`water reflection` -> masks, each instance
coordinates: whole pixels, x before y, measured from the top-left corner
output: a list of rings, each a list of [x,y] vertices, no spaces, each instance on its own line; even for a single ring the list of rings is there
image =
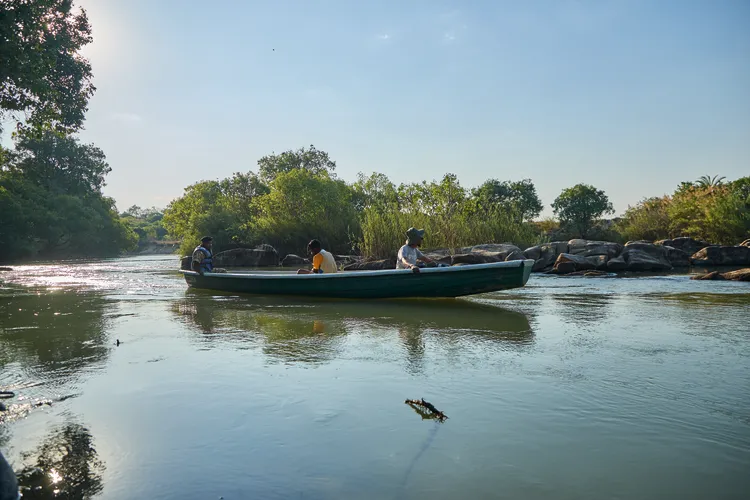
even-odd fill
[[[611,307],[614,302],[615,294],[584,294],[566,295],[552,295],[551,297],[555,307],[556,312],[568,322],[583,327],[596,325],[606,320],[611,312]]]
[[[347,334],[377,331],[396,331],[404,346],[410,371],[421,372],[421,363],[425,354],[425,335],[435,338],[446,347],[459,346],[464,341],[501,343],[522,346],[533,342],[533,333],[526,315],[491,305],[481,304],[465,300],[349,301],[301,301],[292,299],[215,296],[190,292],[184,300],[173,303],[171,310],[178,317],[203,333],[199,340],[206,345],[230,342],[236,347],[257,345],[269,357],[287,362],[324,362],[336,357]]]
[[[30,377],[36,382],[53,380],[59,382],[72,379],[86,367],[103,364],[108,354],[105,330],[107,319],[104,315],[107,302],[96,294],[83,295],[71,292],[50,292],[31,289],[5,289],[0,290],[0,367],[2,371],[0,385],[19,384],[26,383]],[[20,370],[9,370],[5,368],[16,363]]]
[[[24,462],[28,464],[16,473],[24,499],[89,499],[102,492],[103,488],[102,474],[106,466],[99,458],[94,445],[93,437],[87,428],[77,423],[68,422],[48,435],[36,451],[24,454]]]

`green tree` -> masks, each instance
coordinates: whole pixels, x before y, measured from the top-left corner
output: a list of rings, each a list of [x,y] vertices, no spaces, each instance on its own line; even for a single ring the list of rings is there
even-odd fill
[[[138,245],[142,246],[150,242],[164,240],[167,235],[167,231],[162,222],[163,216],[163,212],[155,207],[148,208],[144,209],[134,204],[124,212],[120,214],[122,221],[138,235]]]
[[[750,186],[750,178],[746,177],[727,184],[701,186],[700,184],[688,185],[683,183],[672,197],[672,202],[668,208],[671,229],[673,234],[703,239],[712,243],[735,245],[750,235]]]
[[[672,235],[669,209],[672,199],[667,196],[662,197],[655,197],[644,199],[635,206],[628,208],[623,216],[623,220],[618,223],[617,229],[626,240],[644,240],[653,241],[670,237]]]
[[[22,172],[27,180],[52,193],[84,196],[93,193],[99,193],[105,184],[105,176],[111,171],[103,151],[91,144],[82,144],[77,138],[48,130],[40,132],[18,134],[14,150],[9,153],[10,161],[9,170]]]
[[[233,174],[231,178],[225,179],[220,182],[220,187],[222,192],[226,198],[232,212],[236,214],[239,219],[243,221],[248,221],[255,215],[252,203],[255,198],[269,193],[269,189],[267,185],[263,183],[255,173],[251,172],[244,174],[238,172]]]
[[[567,226],[579,236],[584,239],[596,220],[604,214],[614,212],[613,207],[604,191],[596,189],[593,185],[579,184],[570,188],[564,189],[551,206],[563,225]]]
[[[271,183],[269,193],[253,199],[253,206],[256,216],[247,224],[249,240],[258,243],[269,243],[284,252],[304,253],[309,239],[318,238],[327,249],[337,252],[347,252],[351,250],[351,241],[359,234],[357,214],[352,202],[352,190],[345,182],[331,178],[327,172],[315,172],[308,169],[294,169],[278,174]]]
[[[706,175],[702,175],[696,182],[697,187],[702,188],[712,188],[720,186],[724,184],[725,177],[720,177],[717,175],[712,176]]]
[[[403,184],[398,188],[400,205],[410,211],[423,213],[429,216],[449,216],[461,210],[466,199],[466,191],[460,184],[455,174],[445,174],[440,182],[424,182],[417,184]]]
[[[289,150],[279,154],[274,154],[262,157],[258,162],[260,179],[265,183],[271,183],[280,173],[287,173],[293,170],[305,170],[315,174],[326,174],[331,178],[335,178],[335,173],[336,163],[330,159],[328,153],[317,149],[312,145],[308,148],[301,148],[295,151]]]
[[[199,242],[202,236],[211,235],[214,239],[215,246],[220,249],[236,242],[240,233],[239,226],[244,221],[239,221],[231,209],[229,201],[222,189],[220,183],[216,181],[201,181],[185,188],[183,196],[171,202],[164,211],[163,224],[169,234],[181,241],[180,250],[184,253],[190,253]]]
[[[91,31],[85,11],[74,12],[72,0],[2,0],[0,11],[0,94],[0,132],[2,121],[9,115],[17,118],[15,113],[25,113],[27,123],[35,128],[50,127],[62,132],[73,132],[82,126],[89,98],[94,92],[90,63],[80,53],[80,49],[92,41]]]
[[[101,189],[109,167],[101,150],[90,145],[81,144],[77,139],[52,132],[30,134],[28,132],[16,135],[15,149],[3,154],[0,169],[0,229],[0,244],[4,249],[3,258],[9,261],[26,257],[45,257],[50,258],[112,255],[133,247],[138,237],[119,219],[113,199],[102,196]]]
[[[539,215],[544,208],[533,183],[529,178],[517,182],[505,181],[501,182],[495,179],[489,179],[477,188],[473,189],[471,195],[476,210],[481,213],[491,210],[495,207],[499,207],[505,210],[513,210],[522,221],[530,221]]]
[[[398,189],[390,180],[387,176],[381,173],[373,173],[368,177],[359,172],[357,181],[352,186],[352,190],[353,204],[358,212],[361,212],[367,208],[374,207],[398,209],[399,205],[399,200]]]

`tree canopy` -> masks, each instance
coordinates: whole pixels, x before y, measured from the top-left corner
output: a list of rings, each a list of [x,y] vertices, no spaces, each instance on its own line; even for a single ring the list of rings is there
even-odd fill
[[[536,192],[535,186],[529,178],[515,182],[491,179],[486,181],[479,187],[472,190],[472,196],[475,198],[478,210],[486,210],[496,206],[506,210],[513,210],[521,220],[530,221],[539,215],[543,209],[543,205]]]
[[[336,163],[332,161],[326,152],[316,149],[313,144],[308,148],[302,148],[295,150],[289,150],[279,154],[273,154],[262,157],[258,162],[259,172],[259,176],[262,181],[266,183],[272,182],[279,174],[288,172],[299,169],[308,171],[314,174],[326,174],[331,178],[335,178],[335,173]]]
[[[568,226],[581,238],[585,238],[588,232],[592,227],[595,220],[607,213],[613,213],[614,209],[606,194],[593,186],[584,184],[579,184],[570,188],[564,189],[551,205],[555,214],[559,217],[561,224]]]
[[[90,62],[80,54],[80,49],[92,41],[91,30],[85,10],[74,8],[72,0],[2,0],[0,11],[0,105],[0,121],[9,115],[16,118],[19,123],[25,118],[25,122],[33,128],[51,128],[60,132],[70,133],[82,128],[88,101],[95,89],[92,83],[92,74]]]
[[[50,131],[40,134],[17,136],[14,150],[4,152],[0,166],[0,230],[0,246],[5,249],[1,257],[7,261],[31,257],[42,257],[46,258],[111,255],[134,247],[138,237],[118,216],[113,199],[101,195],[101,189],[109,167],[102,151],[92,145],[83,144],[77,139]]]

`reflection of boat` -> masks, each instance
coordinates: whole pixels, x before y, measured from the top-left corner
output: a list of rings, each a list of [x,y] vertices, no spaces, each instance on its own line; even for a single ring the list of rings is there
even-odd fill
[[[359,339],[396,339],[404,349],[409,369],[416,372],[422,370],[421,364],[426,350],[443,347],[456,354],[463,346],[496,345],[509,349],[519,349],[534,342],[534,334],[528,318],[524,313],[467,300],[342,301],[319,299],[300,299],[285,297],[223,297],[192,291],[184,301],[173,304],[172,311],[207,335],[196,337],[204,345],[243,345],[259,346],[268,357],[290,362],[323,363],[335,358],[345,349],[347,335],[353,334]]]
[[[502,334],[503,338],[528,341],[532,330],[527,316],[523,313],[469,300],[352,301],[334,301],[323,299],[300,299],[288,297],[233,297],[218,301],[202,293],[190,293],[190,302],[176,305],[175,311],[191,320],[203,330],[209,332],[224,329],[259,332],[277,339],[295,338],[321,332],[339,334],[369,326],[377,328],[388,327],[406,330],[458,333],[462,332]]]
[[[202,275],[192,271],[182,271],[189,286],[197,288],[264,295],[277,295],[369,299],[384,298],[435,297],[456,297],[522,287],[528,281],[534,261],[530,260],[514,261],[451,267],[425,268],[419,274],[408,270],[392,270],[345,272],[333,274],[311,274],[303,275],[279,273],[206,273]]]

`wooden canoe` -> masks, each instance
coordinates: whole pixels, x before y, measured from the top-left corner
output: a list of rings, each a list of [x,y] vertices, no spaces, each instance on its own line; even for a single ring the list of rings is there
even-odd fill
[[[495,263],[421,269],[421,273],[415,273],[410,270],[389,270],[341,272],[333,274],[313,274],[301,275],[278,272],[242,273],[200,273],[182,270],[187,284],[193,288],[261,295],[310,296],[318,297],[364,299],[456,297],[522,287],[528,281],[534,261],[530,259]]]

